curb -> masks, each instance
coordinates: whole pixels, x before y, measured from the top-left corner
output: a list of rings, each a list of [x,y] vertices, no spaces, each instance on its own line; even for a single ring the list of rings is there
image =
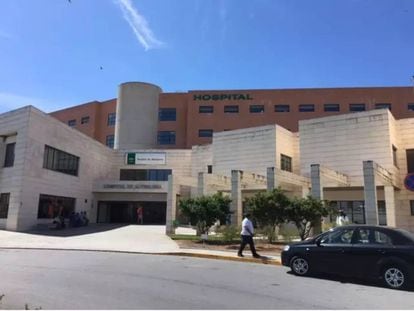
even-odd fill
[[[97,252],[110,253],[138,254],[151,255],[159,255],[178,256],[200,258],[223,260],[243,262],[267,264],[281,266],[281,261],[274,259],[270,259],[266,257],[260,258],[244,258],[229,256],[215,255],[202,253],[180,252],[167,252],[163,253],[153,252],[137,252],[131,251],[109,250],[104,250],[82,249],[77,249],[47,248],[41,248],[19,247],[0,247],[0,250],[37,250],[70,251]]]
[[[267,258],[268,257],[256,258],[248,258],[242,257],[244,258],[229,256],[208,254],[198,253],[176,252],[178,253],[164,253],[165,255],[180,256],[192,257],[203,258],[221,260],[225,260],[242,262],[257,263],[267,264],[280,266],[282,264],[279,260]]]

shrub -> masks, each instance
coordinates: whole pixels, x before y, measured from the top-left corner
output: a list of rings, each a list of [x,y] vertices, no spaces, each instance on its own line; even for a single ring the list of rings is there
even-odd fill
[[[219,233],[225,242],[231,242],[234,240],[238,239],[240,236],[241,228],[237,226],[233,225],[226,225],[218,228],[217,233]]]
[[[222,195],[221,193],[218,193],[210,196],[204,196],[193,198],[183,199],[179,201],[179,208],[183,215],[189,219],[192,226],[196,226],[197,230],[197,235],[203,234],[207,234],[210,227],[218,220],[224,224],[226,219],[230,213],[230,206],[231,199]]]
[[[286,224],[285,224],[281,226],[279,230],[279,235],[283,236],[284,241],[289,242],[293,241],[295,238],[299,237],[299,233],[296,227],[292,225]]]

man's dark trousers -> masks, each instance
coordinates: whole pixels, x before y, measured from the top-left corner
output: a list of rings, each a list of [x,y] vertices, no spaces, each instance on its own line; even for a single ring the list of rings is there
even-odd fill
[[[253,237],[249,235],[241,235],[241,244],[239,249],[238,254],[241,255],[246,245],[249,244],[250,248],[251,251],[254,256],[257,255],[253,240]]]

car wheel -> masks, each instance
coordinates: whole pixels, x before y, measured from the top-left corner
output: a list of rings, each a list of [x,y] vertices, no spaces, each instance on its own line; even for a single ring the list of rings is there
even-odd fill
[[[294,257],[293,257],[290,263],[290,265],[292,272],[296,275],[303,276],[308,274],[309,272],[309,264],[307,260],[302,257],[296,256]]]
[[[393,289],[401,289],[405,288],[408,282],[408,276],[405,271],[405,270],[400,267],[397,265],[390,265],[383,269],[382,278],[385,286],[386,286]]]

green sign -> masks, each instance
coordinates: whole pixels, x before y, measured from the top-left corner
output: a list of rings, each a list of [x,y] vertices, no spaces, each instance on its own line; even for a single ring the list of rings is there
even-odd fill
[[[127,153],[127,164],[133,164],[131,165],[135,164],[135,153]]]
[[[212,101],[223,100],[253,100],[253,98],[249,95],[251,94],[196,94],[192,96],[194,101],[198,100],[205,101],[214,100]]]

